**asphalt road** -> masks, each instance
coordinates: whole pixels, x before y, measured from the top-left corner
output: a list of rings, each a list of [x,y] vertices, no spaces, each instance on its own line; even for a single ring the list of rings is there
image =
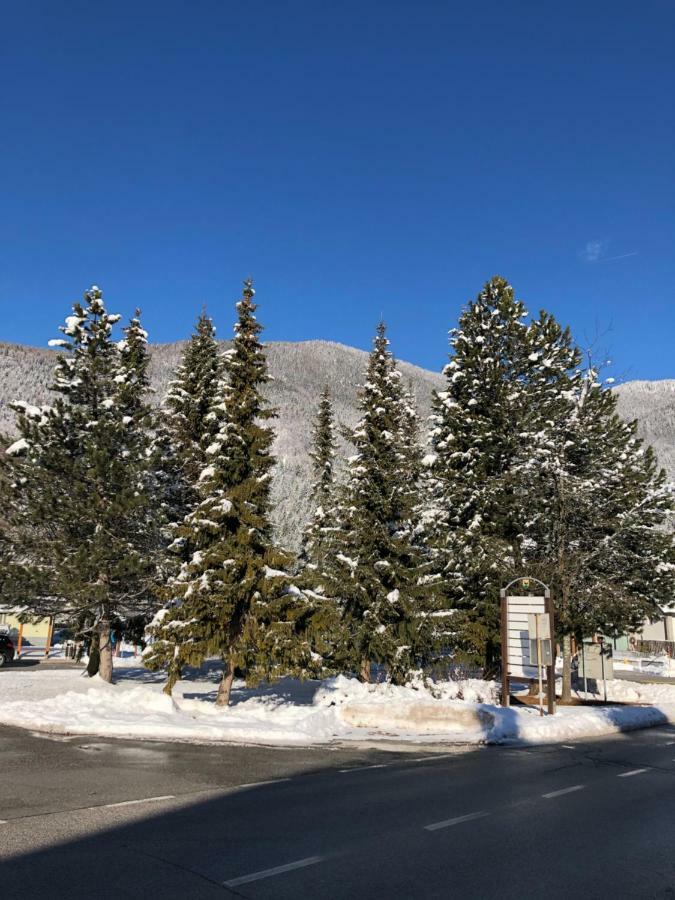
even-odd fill
[[[16,729],[0,728],[0,828],[0,897],[137,898],[386,898],[675,897],[675,729],[664,727],[561,747],[456,749],[452,752],[410,753],[352,748],[297,750],[38,737]]]

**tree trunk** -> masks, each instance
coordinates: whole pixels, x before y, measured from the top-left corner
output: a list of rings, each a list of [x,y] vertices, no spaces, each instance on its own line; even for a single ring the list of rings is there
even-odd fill
[[[219,686],[216,701],[216,706],[228,706],[230,701],[231,690],[235,672],[235,667],[234,660],[229,655],[223,673],[222,679]]]
[[[361,664],[361,668],[359,678],[364,683],[370,683],[371,679],[371,663],[369,659],[363,658]]]
[[[108,618],[102,618],[99,623],[98,629],[99,635],[99,652],[100,656],[99,669],[99,676],[108,683],[112,683],[113,679],[113,662],[112,651],[110,622]]]
[[[87,670],[88,677],[93,677],[98,673],[100,660],[99,653],[99,634],[96,632],[91,635],[89,643]]]
[[[571,639],[569,635],[565,635],[562,640],[562,656],[563,660],[562,675],[562,682],[561,703],[570,703],[572,698],[571,683],[571,660],[572,656],[571,649]]]
[[[170,696],[172,695],[173,688],[177,682],[182,678],[182,667],[179,660],[179,650],[178,645],[175,646],[173,659],[168,667],[167,678],[167,682],[163,690],[164,693]]]

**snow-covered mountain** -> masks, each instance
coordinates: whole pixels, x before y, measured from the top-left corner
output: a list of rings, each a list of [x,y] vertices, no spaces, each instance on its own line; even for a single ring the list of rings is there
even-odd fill
[[[616,390],[619,395],[619,411],[623,417],[629,420],[638,419],[640,434],[656,450],[660,463],[668,472],[671,479],[675,482],[675,379],[654,381],[631,381],[617,387]]]
[[[274,485],[275,502],[275,520],[281,539],[291,547],[297,546],[300,532],[309,512],[307,493],[310,481],[309,447],[312,420],[322,386],[328,385],[333,395],[337,421],[344,425],[353,425],[357,418],[356,396],[367,362],[366,352],[350,347],[325,341],[309,341],[298,343],[268,343],[268,357],[273,380],[266,391],[279,413],[274,424],[277,435],[275,451],[278,461]],[[617,387],[620,413],[629,419],[639,418],[641,434],[655,447],[662,464],[675,481],[675,379],[654,382],[634,381]],[[38,404],[47,402],[55,352],[0,342],[0,433],[14,434],[14,419],[8,403],[16,398]],[[151,377],[158,402],[180,358],[184,342],[152,346]],[[422,417],[428,415],[432,390],[444,384],[440,375],[407,363],[401,363],[401,370],[412,385]]]
[[[311,481],[311,469],[308,455],[311,439],[311,426],[321,390],[327,384],[332,392],[336,418],[339,425],[352,426],[357,420],[356,395],[367,365],[367,353],[354,348],[325,341],[309,341],[297,343],[271,343],[267,344],[269,365],[273,380],[266,388],[266,394],[277,410],[278,418],[272,422],[277,435],[274,451],[278,461],[273,488],[275,503],[274,519],[281,539],[288,547],[297,548],[301,530],[310,512],[308,493]],[[0,342],[0,433],[11,435],[15,432],[13,411],[8,407],[11,400],[20,399],[39,405],[48,401],[55,352]],[[153,345],[151,351],[151,378],[157,402],[163,397],[168,383],[180,359],[184,342]],[[429,414],[432,389],[442,386],[443,380],[440,375],[403,362],[400,366],[405,378],[412,386],[422,417]]]

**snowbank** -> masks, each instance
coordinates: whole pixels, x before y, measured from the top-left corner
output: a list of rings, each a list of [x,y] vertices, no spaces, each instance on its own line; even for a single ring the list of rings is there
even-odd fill
[[[303,746],[340,741],[390,739],[418,744],[426,742],[481,743],[541,743],[571,740],[666,723],[675,724],[675,686],[610,682],[611,697],[659,705],[560,709],[554,717],[540,717],[537,709],[526,707],[503,709],[495,705],[497,686],[494,682],[460,681],[433,685],[433,693],[422,686],[365,685],[344,677],[301,683],[289,678],[254,690],[236,682],[230,709],[216,708],[217,671],[204,673],[178,684],[172,699],[162,693],[162,677],[130,664],[117,673],[118,684],[111,686],[97,678],[89,680],[80,670],[6,669],[0,677],[0,723],[48,732],[177,741],[206,741],[293,746]]]
[[[607,701],[649,704],[662,704],[675,703],[675,684],[665,683],[645,683],[633,682],[622,679],[607,680]],[[599,693],[588,692],[588,698],[598,699]],[[600,693],[604,689],[600,680],[597,684]],[[577,696],[584,698],[584,691],[575,692]]]

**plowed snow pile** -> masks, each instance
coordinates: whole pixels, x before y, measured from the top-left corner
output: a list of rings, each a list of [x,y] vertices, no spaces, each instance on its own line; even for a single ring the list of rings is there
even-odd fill
[[[609,682],[609,698],[646,704],[637,706],[558,709],[556,716],[540,718],[538,710],[529,707],[499,708],[497,683],[469,680],[435,683],[429,691],[423,684],[401,687],[383,684],[365,685],[346,677],[300,683],[292,678],[251,690],[237,682],[229,709],[215,706],[218,670],[207,670],[177,684],[173,699],[162,693],[162,679],[127,659],[117,673],[115,686],[87,676],[80,670],[40,666],[30,669],[8,667],[0,673],[0,723],[48,732],[141,738],[174,741],[211,741],[296,746],[351,740],[394,739],[414,743],[541,743],[562,741],[675,722],[675,685],[651,685],[619,681]]]

